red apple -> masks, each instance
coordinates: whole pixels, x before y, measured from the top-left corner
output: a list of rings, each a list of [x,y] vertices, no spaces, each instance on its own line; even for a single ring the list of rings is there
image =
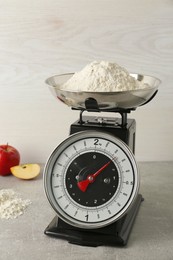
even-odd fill
[[[8,145],[0,145],[0,175],[4,176],[12,174],[11,173],[10,168],[14,166],[19,165],[20,159],[20,155],[18,151],[13,147],[7,144]]]

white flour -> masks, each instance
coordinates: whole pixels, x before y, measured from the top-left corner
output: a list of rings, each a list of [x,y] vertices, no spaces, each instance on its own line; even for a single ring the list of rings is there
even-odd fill
[[[115,63],[111,63],[104,61],[99,62],[95,61],[86,66],[86,67],[79,72],[77,72],[63,85],[62,89],[72,91],[80,91],[103,92],[108,92],[123,91],[139,89],[147,87],[146,86],[146,84],[142,84],[142,83],[138,81],[128,73],[128,71]]]
[[[0,218],[3,219],[13,219],[23,214],[28,205],[31,204],[31,201],[27,199],[28,200],[23,200],[17,196],[19,195],[11,189],[3,189],[1,190],[0,191]]]

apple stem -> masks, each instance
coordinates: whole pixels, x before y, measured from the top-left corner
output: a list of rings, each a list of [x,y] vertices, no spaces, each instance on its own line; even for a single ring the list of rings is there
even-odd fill
[[[8,149],[8,143],[7,141],[6,148],[6,152]]]

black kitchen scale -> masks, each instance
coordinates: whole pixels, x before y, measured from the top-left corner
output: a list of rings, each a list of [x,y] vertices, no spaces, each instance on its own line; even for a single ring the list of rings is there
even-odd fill
[[[65,74],[49,78],[46,82],[49,85],[52,92],[57,98],[74,110],[80,110],[79,119],[74,122],[70,127],[70,133],[69,137],[56,147],[50,156],[46,164],[44,171],[44,185],[47,198],[53,208],[57,214],[45,230],[45,234],[51,236],[58,238],[65,239],[70,243],[86,246],[114,245],[126,245],[136,216],[143,198],[139,191],[139,171],[134,157],[135,147],[136,123],[134,119],[128,119],[127,115],[138,107],[143,105],[151,101],[158,91],[159,79],[153,77],[136,74],[130,74],[138,80],[149,85],[147,88],[137,90],[118,92],[90,92],[66,91],[61,89],[63,83],[69,79],[73,74]],[[103,117],[100,112],[118,113],[121,117]],[[93,115],[84,116],[83,112],[87,112]],[[93,112],[98,113],[98,116],[94,116]]]

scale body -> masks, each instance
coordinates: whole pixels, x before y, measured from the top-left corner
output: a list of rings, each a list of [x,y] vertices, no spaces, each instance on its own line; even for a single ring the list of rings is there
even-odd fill
[[[141,203],[143,200],[142,195],[138,194],[130,207],[126,213],[116,221],[100,228],[94,228],[90,229],[77,227],[69,224],[64,221],[56,216],[45,230],[45,234],[48,235],[68,240],[70,243],[87,246],[114,245],[126,245],[135,219]],[[115,139],[120,139],[124,144],[125,142],[134,154],[135,152],[135,145],[136,123],[134,119],[127,119],[126,115],[124,120],[124,112],[122,118],[89,116],[80,117],[80,119],[74,122],[70,127],[70,135],[74,135],[79,132],[82,133],[95,131],[99,133],[102,132],[115,137]]]
[[[136,107],[147,103],[154,97],[157,92],[157,88],[160,81],[154,77],[138,75],[140,80],[151,81],[153,87],[149,89],[137,91],[130,91],[122,93],[82,93],[63,91],[60,87],[62,83],[70,77],[71,75],[67,75],[54,76],[46,81],[51,86],[51,90],[59,100],[75,109],[81,110],[79,120],[75,121],[70,127],[69,137],[56,147],[48,159],[44,171],[44,182],[45,192],[49,202],[57,214],[47,227],[44,232],[47,235],[67,240],[70,243],[86,246],[92,246],[109,245],[113,246],[120,245],[126,245],[132,228],[143,198],[139,191],[139,171],[134,157],[135,149],[136,123],[134,119],[127,119],[127,114],[136,109]],[[110,112],[119,113],[122,117],[104,117],[100,116],[99,112]],[[92,112],[98,112],[98,116],[83,116],[83,111]]]

